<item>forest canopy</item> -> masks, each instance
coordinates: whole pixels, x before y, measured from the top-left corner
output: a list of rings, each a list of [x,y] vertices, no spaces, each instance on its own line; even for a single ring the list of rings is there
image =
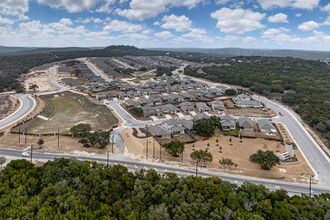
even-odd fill
[[[149,219],[284,219],[330,219],[330,209],[329,204],[330,194],[323,194],[311,197],[305,196],[289,196],[285,190],[271,191],[263,186],[246,182],[239,187],[235,184],[224,181],[216,177],[205,178],[199,177],[179,177],[174,173],[159,174],[153,170],[130,173],[126,167],[118,165],[108,167],[94,162],[82,161],[60,158],[48,162],[40,167],[36,167],[26,160],[13,160],[4,169],[0,178],[0,216],[4,219]]]

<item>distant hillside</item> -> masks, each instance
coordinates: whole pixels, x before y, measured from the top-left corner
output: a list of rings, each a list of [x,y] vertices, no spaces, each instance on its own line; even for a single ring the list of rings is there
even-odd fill
[[[225,57],[240,56],[261,56],[284,57],[290,57],[306,59],[317,60],[330,60],[330,51],[319,51],[297,50],[287,50],[281,49],[277,50],[273,49],[253,49],[231,48],[217,48],[213,49],[203,48],[152,48],[158,50],[173,51],[178,52],[194,52],[203,53],[211,55],[216,55]]]
[[[57,52],[76,51],[82,51],[96,49],[94,48],[90,48],[76,47],[72,47],[54,48],[46,48],[28,47],[12,47],[0,46],[0,55],[14,55],[31,54],[48,53],[53,52]]]

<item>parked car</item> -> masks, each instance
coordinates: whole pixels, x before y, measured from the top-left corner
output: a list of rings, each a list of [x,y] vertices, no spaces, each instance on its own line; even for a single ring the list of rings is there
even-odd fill
[[[284,116],[283,115],[280,111],[279,114],[280,116]]]
[[[29,157],[31,155],[27,152],[23,152],[22,155],[24,157]]]

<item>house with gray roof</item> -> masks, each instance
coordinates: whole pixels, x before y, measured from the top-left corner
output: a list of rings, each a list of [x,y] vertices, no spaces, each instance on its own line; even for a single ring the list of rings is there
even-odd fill
[[[247,130],[254,130],[254,128],[252,120],[250,118],[242,117],[243,118],[239,118],[238,122],[240,129]]]
[[[141,105],[142,106],[148,105],[152,105],[154,103],[148,99],[144,97],[142,97],[137,100]]]
[[[194,111],[194,104],[190,102],[182,102],[184,103],[180,103],[180,107],[183,112],[188,113],[192,111]]]
[[[170,138],[171,138],[171,132],[162,127],[163,126],[157,125],[150,125],[148,128],[149,132],[154,136],[161,139]]]
[[[101,92],[97,93],[96,92],[96,96],[95,94],[97,100],[100,100],[108,98],[107,97],[107,93]]]
[[[117,93],[117,97],[121,99],[123,99],[127,97],[127,94],[124,92],[120,91]]]
[[[199,102],[197,104],[196,102],[196,107],[198,111],[202,113],[205,112],[210,113],[210,109],[205,103]]]
[[[223,102],[219,100],[215,100],[214,102],[213,100],[211,104],[213,111],[224,111],[224,107],[225,107]]]
[[[228,115],[224,115],[220,116],[220,122],[223,130],[232,130],[236,128],[236,125],[235,120],[232,116]]]
[[[192,122],[185,119],[181,119],[173,118],[168,120],[167,120],[162,123],[163,127],[168,130],[174,135],[177,135],[185,133],[183,132],[191,133],[193,128],[193,124]]]
[[[252,100],[247,101],[243,100],[239,101],[235,101],[237,102],[235,103],[237,107],[250,108],[261,108],[262,106],[259,102]]]
[[[140,107],[140,104],[137,102],[133,100],[129,99],[127,101],[126,99],[126,104],[130,107]]]
[[[267,119],[260,119],[258,120],[257,121],[258,126],[260,130],[260,131],[266,133],[268,135],[276,135],[277,131],[273,124]]]
[[[193,120],[195,121],[203,119],[207,119],[211,117],[205,113],[200,113],[198,114],[193,116]]]
[[[155,108],[148,106],[144,106],[146,107],[142,107],[144,117],[146,117],[155,116],[156,114],[157,113]]]

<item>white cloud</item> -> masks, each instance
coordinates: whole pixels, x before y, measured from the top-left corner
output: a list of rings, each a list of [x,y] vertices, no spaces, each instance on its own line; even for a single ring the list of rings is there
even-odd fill
[[[330,13],[330,4],[329,2],[326,6],[322,7],[321,6],[321,11],[324,11]]]
[[[101,8],[96,9],[96,12],[110,13],[113,9],[109,6],[111,6],[117,1],[115,0],[106,0],[105,4],[100,7]]]
[[[103,0],[38,0],[38,3],[45,4],[46,4],[53,8],[63,8],[67,10],[68,12],[72,13],[81,12],[85,10],[91,10],[95,8],[97,4],[98,4]],[[107,7],[113,2],[115,1],[113,0],[107,0],[103,9],[102,7],[96,10],[102,10],[99,12],[106,12]]]
[[[225,4],[233,0],[217,0],[216,3],[217,4]]]
[[[235,35],[226,35],[226,36],[223,40],[227,42],[236,41],[234,40],[238,40],[241,38],[239,36]]]
[[[281,13],[279,13],[273,16],[270,16],[268,19],[269,22],[276,23],[280,22],[284,23],[288,23],[287,16],[288,15]]]
[[[246,37],[242,38],[242,40],[244,43],[248,43],[256,40],[256,38],[251,36]]]
[[[0,27],[4,27],[12,25],[15,21],[11,19],[4,17],[3,18],[0,14]]]
[[[277,34],[284,32],[288,32],[291,30],[281,27],[279,28],[272,28],[265,30],[267,31],[262,32],[262,36],[265,37],[267,37]]]
[[[297,17],[301,17],[303,15],[300,13],[296,13],[295,16]]]
[[[279,7],[282,8],[289,7],[293,8],[306,9],[310,10],[318,6],[320,0],[257,0],[257,1],[261,6],[262,8],[267,10],[268,9]]]
[[[157,21],[153,23],[153,25],[158,26],[161,24],[159,23],[161,22]]]
[[[232,10],[228,8],[223,8],[221,9],[211,13],[211,17],[217,20],[218,20],[216,27],[220,29],[220,31],[224,32],[225,33],[235,33],[240,34],[258,29],[265,27],[264,25],[259,22],[267,15],[263,13],[254,12],[248,9],[247,10],[241,9],[236,9]]]
[[[71,19],[65,18],[63,18],[58,22],[65,25],[73,25],[73,21],[72,23]]]
[[[326,25],[330,25],[330,15],[329,15],[326,20],[325,20],[323,24]]]
[[[155,33],[155,36],[158,38],[166,39],[170,38],[174,36],[171,32],[167,31],[163,31],[161,32]]]
[[[12,16],[22,15],[28,11],[29,10],[28,1],[29,0],[1,0],[0,3],[0,14],[7,15],[14,15]]]
[[[189,18],[184,15],[180,16],[177,16],[173,14],[169,16],[164,16],[162,20],[165,23],[161,25],[162,28],[167,29],[174,29],[179,32],[186,31],[191,29],[191,20],[189,20]]]
[[[307,21],[309,22],[305,22],[298,26],[298,29],[305,31],[309,31],[319,27],[319,24],[317,22],[313,21]]]
[[[131,20],[141,20],[139,21],[149,18],[156,17],[157,15],[167,11],[171,7],[177,7],[184,6],[188,8],[189,9],[193,8],[203,1],[204,0],[148,0],[132,0],[129,5],[131,7],[128,9],[117,9],[116,12],[118,15],[123,16]]]
[[[211,39],[206,36],[206,31],[203,29],[192,29],[191,32],[188,33],[181,36],[183,38],[189,38],[194,40],[205,41],[211,41]]]
[[[142,30],[143,29],[142,25],[129,23],[125,21],[113,20],[108,24],[109,25],[104,26],[103,30],[105,31],[114,32],[121,32],[125,33],[132,32],[137,32]]]

